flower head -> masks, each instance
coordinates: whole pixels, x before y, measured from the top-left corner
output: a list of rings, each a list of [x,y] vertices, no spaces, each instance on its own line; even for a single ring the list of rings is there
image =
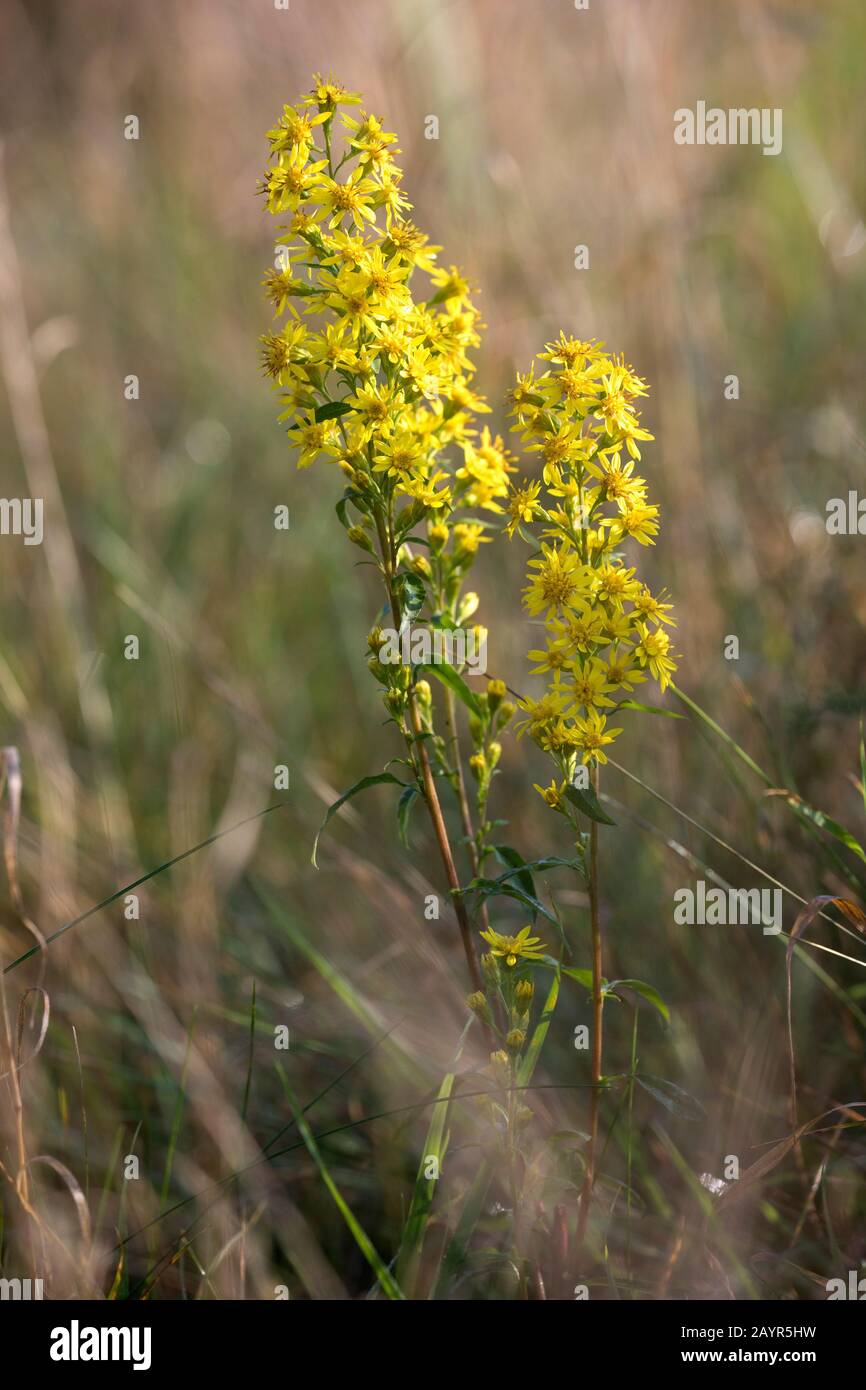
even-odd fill
[[[503,960],[507,967],[512,968],[521,960],[531,961],[544,959],[544,951],[537,948],[543,945],[540,938],[531,935],[532,927],[527,925],[515,936],[505,936],[491,929],[480,932],[481,936],[489,946],[493,956]]]

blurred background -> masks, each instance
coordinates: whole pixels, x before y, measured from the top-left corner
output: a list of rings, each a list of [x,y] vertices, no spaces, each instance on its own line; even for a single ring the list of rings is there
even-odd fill
[[[274,257],[274,227],[256,194],[270,126],[319,71],[334,74],[398,135],[414,219],[477,286],[486,329],[477,382],[502,433],[512,377],[559,331],[600,338],[650,381],[644,468],[663,515],[659,545],[639,557],[651,585],[670,588],[678,612],[679,683],[769,774],[864,839],[859,723],[866,700],[865,538],[826,535],[826,501],[866,487],[863,398],[866,259],[863,72],[866,14],[857,1],[706,4],[669,0],[535,0],[310,0],[118,5],[104,0],[6,0],[0,18],[0,422],[3,496],[45,498],[44,544],[1,538],[0,743],[18,748],[23,782],[16,871],[3,887],[0,941],[6,962],[143,874],[221,831],[241,827],[95,914],[6,977],[7,1030],[0,1135],[4,1171],[2,1273],[47,1269],[51,1294],[268,1297],[363,1297],[371,1276],[303,1147],[261,1163],[264,1145],[292,1120],[286,1087],[311,1112],[334,1176],[384,1255],[399,1228],[427,1119],[410,1107],[438,1086],[466,1019],[459,947],[450,914],[426,922],[424,895],[444,892],[437,859],[419,814],[409,854],[398,845],[391,789],[373,789],[332,823],[313,869],[311,840],[329,802],[397,753],[364,661],[379,594],[335,522],[336,472],[297,472],[257,362],[257,338],[271,326],[259,281]],[[651,981],[671,1008],[671,1025],[641,1010],[640,1065],[697,1100],[701,1118],[643,1092],[634,1099],[640,1144],[641,1273],[633,1296],[823,1296],[823,1281],[865,1257],[862,1139],[834,1129],[809,1202],[794,1160],[729,1220],[730,1262],[705,1250],[696,1199],[667,1142],[692,1174],[720,1174],[729,1153],[746,1167],[788,1130],[784,942],[745,930],[674,926],[672,893],[711,869],[736,886],[767,884],[718,842],[723,840],[802,897],[858,891],[863,863],[835,840],[814,838],[704,724],[633,716],[617,750],[640,784],[613,770],[604,778],[618,828],[603,837],[602,894],[612,974]],[[822,922],[808,934],[842,956],[813,948],[792,970],[801,1121],[862,1095],[866,944]],[[493,673],[523,691],[530,634],[517,604],[527,553],[519,541],[485,547],[474,573]],[[569,851],[530,784],[548,779],[539,753],[508,738],[493,807],[526,858]],[[676,146],[672,113],[696,105],[783,108],[784,148]],[[571,1033],[590,1011],[575,983],[551,1027],[547,1068],[565,1084],[581,1072]],[[561,878],[555,888],[577,966],[589,965],[584,899]],[[541,1124],[580,1131],[586,1122],[579,1092],[542,1102]],[[628,1069],[632,1009],[610,1005],[609,1069]],[[29,1164],[30,1219],[13,1193],[22,1142]],[[291,773],[285,807],[251,820],[273,802],[275,764]],[[454,1192],[474,1160],[470,1146],[453,1156]],[[290,531],[274,531],[277,505],[290,507]],[[290,1028],[289,1051],[274,1051],[277,1026]],[[453,1296],[483,1296],[469,1275]],[[10,1082],[9,1040],[24,1063]]]

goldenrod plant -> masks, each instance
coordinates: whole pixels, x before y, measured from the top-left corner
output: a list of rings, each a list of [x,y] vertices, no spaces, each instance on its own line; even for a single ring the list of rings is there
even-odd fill
[[[317,74],[312,89],[297,106],[286,106],[268,137],[271,157],[261,185],[267,211],[280,220],[276,264],[263,283],[280,325],[262,338],[262,365],[280,397],[281,417],[301,469],[318,462],[338,465],[345,485],[336,510],[350,543],[373,558],[386,592],[383,611],[368,637],[370,670],[380,685],[385,708],[405,739],[407,781],[388,771],[361,780],[345,796],[377,783],[400,783],[399,822],[404,831],[414,798],[426,802],[456,913],[473,991],[482,987],[475,944],[436,782],[445,777],[456,793],[473,873],[484,865],[487,797],[501,751],[498,736],[515,711],[499,681],[488,692],[474,692],[462,677],[464,669],[483,670],[487,633],[474,620],[479,598],[463,586],[492,518],[501,513],[512,464],[501,440],[476,421],[489,408],[472,385],[481,324],[467,282],[456,267],[437,264],[438,248],[410,219],[394,135],[373,115],[359,110],[360,96]],[[454,722],[455,696],[469,711],[479,824],[474,823]],[[438,732],[426,668],[445,686],[446,731]]]
[[[649,500],[646,480],[634,470],[641,460],[641,445],[654,437],[641,424],[635,401],[647,394],[647,383],[601,344],[560,334],[518,380],[511,394],[512,412],[527,452],[539,455],[542,481],[526,479],[511,485],[508,534],[518,533],[533,544],[523,599],[528,616],[543,627],[543,645],[529,651],[533,674],[546,677],[544,694],[519,700],[523,718],[515,725],[518,736],[526,731],[553,762],[554,775],[549,787],[535,786],[547,805],[566,819],[575,837],[590,898],[593,1015],[591,1120],[581,1225],[583,1231],[594,1178],[603,1069],[604,961],[598,885],[598,825],[612,823],[598,799],[599,767],[608,762],[608,750],[623,731],[619,723],[623,710],[668,713],[631,697],[652,676],[663,692],[677,666],[668,629],[675,624],[665,591],[656,596],[641,578],[626,549],[653,545],[659,529],[659,507]]]

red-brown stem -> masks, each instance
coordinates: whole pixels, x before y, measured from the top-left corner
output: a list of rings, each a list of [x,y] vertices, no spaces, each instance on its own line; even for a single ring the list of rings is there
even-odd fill
[[[603,1038],[603,967],[602,936],[599,908],[598,875],[598,823],[593,819],[590,826],[590,863],[589,888],[592,955],[592,982],[593,1028],[591,1076],[592,1082],[589,1143],[587,1151],[587,1169],[581,1196],[577,1235],[577,1245],[579,1250],[584,1239],[594,1183],[599,1124],[599,1114],[601,1094]],[[597,765],[593,770],[591,780],[597,797],[599,781]]]
[[[450,889],[473,991],[483,993],[483,987],[473,935],[460,890],[460,884],[440,803],[424,739],[420,737],[423,731],[416,700],[410,691],[408,706],[416,753],[427,806],[440,855]],[[393,565],[390,540],[380,514],[377,508],[376,520],[385,571],[385,578],[395,629],[399,632],[403,615],[392,584]],[[491,1030],[486,1030],[491,1051],[495,1045]]]

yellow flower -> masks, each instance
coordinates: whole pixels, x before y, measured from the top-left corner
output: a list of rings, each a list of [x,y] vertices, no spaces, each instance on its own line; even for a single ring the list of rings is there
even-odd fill
[[[510,520],[506,530],[510,539],[513,535],[516,529],[522,524],[531,522],[536,512],[540,508],[540,504],[537,500],[540,490],[540,483],[534,482],[524,482],[521,486],[513,489],[510,494],[507,508]]]
[[[528,730],[531,737],[536,738],[540,730],[557,719],[563,713],[565,706],[564,694],[554,688],[549,690],[538,700],[528,698],[519,700],[519,708],[526,712],[527,718],[515,725],[515,731],[519,737]]]
[[[300,365],[307,355],[304,348],[307,331],[302,324],[289,324],[279,334],[267,334],[262,336],[262,368],[265,373],[280,384],[284,383],[287,377],[303,377],[303,371]]]
[[[576,707],[589,710],[598,707],[612,707],[613,701],[608,698],[608,694],[614,687],[609,683],[607,666],[598,660],[588,659],[582,667],[574,665],[574,678],[570,688],[575,697]]]
[[[359,229],[363,228],[365,220],[371,223],[375,222],[375,213],[372,209],[373,198],[377,191],[375,183],[364,175],[360,167],[351,173],[345,184],[329,176],[324,178],[311,192],[311,201],[321,205],[325,216],[329,216],[331,229],[337,226],[348,215]]]
[[[594,653],[597,647],[608,641],[608,617],[600,606],[593,607],[589,602],[583,601],[578,604],[561,619],[550,620],[549,628],[554,637],[554,644],[573,658],[575,654],[590,655]]]
[[[330,73],[327,79],[323,79],[320,73],[315,73],[312,91],[302,99],[305,105],[317,105],[321,110],[332,113],[338,105],[360,105],[361,98],[359,94],[348,92]]]
[[[287,432],[289,437],[299,446],[298,468],[308,468],[321,454],[331,451],[335,438],[334,426],[332,421],[318,422],[311,418],[294,429]]]
[[[564,782],[559,785],[553,778],[549,787],[543,787],[538,784],[534,784],[534,788],[545,801],[548,806],[556,810],[561,810],[563,807],[563,799],[565,784]]]
[[[646,681],[646,675],[635,664],[636,659],[633,653],[625,650],[620,654],[608,657],[607,680],[612,688],[620,688],[629,692],[633,691],[635,685]]]
[[[384,131],[380,122],[375,116],[362,114],[360,122],[345,113],[342,117],[343,125],[349,133],[348,143],[350,147],[358,151],[361,163],[376,167],[389,163],[393,154],[400,154],[400,149],[389,150],[389,146],[395,145],[397,138],[396,134]]]
[[[672,610],[672,605],[661,601],[653,595],[647,586],[643,586],[633,599],[634,611],[641,619],[659,624],[664,623],[675,626],[675,620],[668,615]]]
[[[576,744],[581,754],[581,760],[583,764],[596,763],[606,764],[608,760],[603,750],[605,746],[610,744],[622,732],[621,728],[607,728],[605,717],[595,710],[590,708],[585,718],[580,718],[575,721]]]
[[[417,436],[406,430],[397,430],[393,436],[387,439],[380,439],[378,450],[374,455],[374,471],[387,471],[389,476],[404,478],[423,467],[425,459],[424,450]]]
[[[544,951],[537,948],[543,945],[540,938],[531,936],[532,926],[526,926],[515,936],[505,936],[490,928],[480,933],[483,940],[490,946],[493,956],[504,960],[507,967],[512,968],[521,960],[533,961],[544,959]]]
[[[451,491],[447,486],[440,488],[437,492],[437,486],[447,476],[443,470],[438,470],[429,479],[417,478],[403,479],[400,483],[400,491],[426,506],[435,509],[451,506],[452,498]]]
[[[631,503],[619,498],[621,512],[619,517],[605,519],[603,524],[610,526],[612,543],[618,543],[628,535],[643,545],[654,545],[654,538],[659,528],[658,520],[659,510],[657,506],[640,503]]]
[[[524,592],[524,603],[529,613],[534,616],[544,611],[548,616],[578,603],[582,595],[586,593],[591,579],[591,571],[580,560],[576,553],[563,545],[558,549],[542,545],[540,556],[529,561],[529,567],[537,570]]]
[[[454,527],[453,534],[455,555],[470,556],[476,554],[480,543],[490,543],[491,538],[485,537],[483,525],[476,523],[461,523]]]
[[[608,562],[599,566],[596,572],[594,596],[599,599],[621,609],[624,600],[632,600],[637,603],[641,587],[639,581],[635,580],[635,568],[627,569],[619,564]]]
[[[314,128],[326,119],[325,113],[312,114],[307,112],[301,113],[291,106],[286,105],[276,127],[266,134],[274,153],[291,152],[297,147],[307,154],[314,142],[315,136]]]
[[[638,640],[635,647],[635,654],[642,665],[648,665],[653,676],[657,679],[663,691],[670,682],[671,676],[676,669],[676,663],[670,652],[670,636],[662,629],[651,630],[644,624],[638,624]]]

